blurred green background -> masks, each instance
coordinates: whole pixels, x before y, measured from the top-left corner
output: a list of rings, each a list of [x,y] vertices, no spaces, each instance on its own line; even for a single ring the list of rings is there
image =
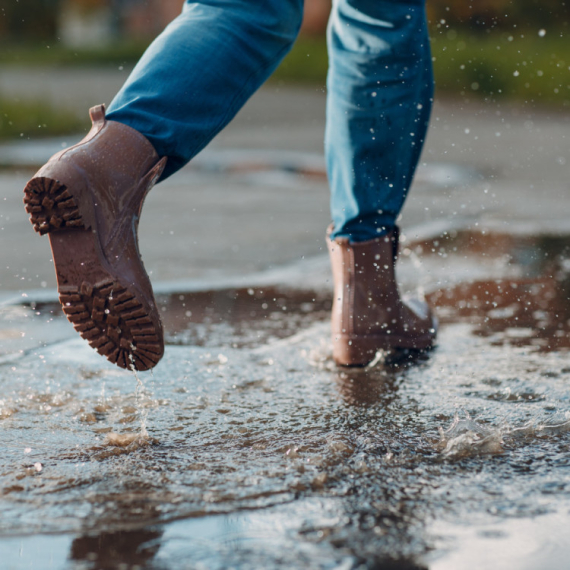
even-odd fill
[[[428,13],[438,96],[491,101],[506,100],[533,106],[570,107],[570,44],[569,39],[570,1],[552,0],[477,0],[471,3],[460,0],[428,0]],[[3,0],[0,10],[0,66],[129,66],[134,64],[146,46],[180,10],[183,0]],[[325,30],[331,0],[306,0],[306,12],[302,32],[294,48],[273,76],[271,81],[324,86],[327,66]],[[20,101],[3,96],[0,82],[0,138],[62,134],[79,130],[78,118],[64,110],[51,108],[40,102]]]

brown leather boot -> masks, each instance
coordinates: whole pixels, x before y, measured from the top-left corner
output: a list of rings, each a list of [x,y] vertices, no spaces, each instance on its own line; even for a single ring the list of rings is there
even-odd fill
[[[408,349],[424,350],[432,346],[436,335],[437,321],[424,301],[416,300],[404,300],[400,297],[395,278],[395,265],[398,249],[398,227],[389,234],[370,241],[350,244],[347,238],[329,239],[333,227],[329,227],[327,238],[334,280],[334,297],[332,311],[333,358],[338,365],[351,366],[363,366],[371,362],[379,350]]]
[[[166,158],[159,158],[151,144],[142,134],[124,124],[105,120],[105,106],[91,108],[92,129],[81,142],[56,154],[37,172],[24,189],[24,202],[35,230],[41,234],[49,233],[61,304],[68,319],[93,348],[120,367],[146,370],[155,366],[163,355],[164,347],[162,327],[149,279],[142,262],[138,248],[137,229],[144,198],[164,169]]]

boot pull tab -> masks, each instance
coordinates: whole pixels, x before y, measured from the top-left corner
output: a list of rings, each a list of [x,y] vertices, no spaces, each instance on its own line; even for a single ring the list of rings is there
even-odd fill
[[[94,126],[101,128],[105,123],[105,105],[101,104],[93,107],[89,110],[89,114],[91,119]]]

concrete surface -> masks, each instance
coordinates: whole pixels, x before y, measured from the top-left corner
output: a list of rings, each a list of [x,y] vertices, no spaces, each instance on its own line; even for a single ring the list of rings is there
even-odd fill
[[[141,250],[153,282],[213,278],[228,274],[237,275],[285,264],[302,258],[324,254],[324,231],[329,221],[327,188],[322,150],[325,115],[325,92],[321,89],[269,85],[255,95],[226,130],[189,166],[153,190],[147,199],[140,229]],[[520,231],[569,231],[570,196],[567,173],[570,155],[567,135],[570,115],[503,105],[438,101],[435,106],[430,133],[412,192],[400,220],[404,229],[441,228],[443,223],[463,226],[473,224]],[[21,202],[23,186],[38,165],[58,149],[75,142],[71,136],[65,141],[24,141],[0,146],[0,162],[14,165],[0,173],[0,234],[3,246],[0,291],[18,291],[56,286],[47,239],[34,235]],[[109,99],[122,80],[123,73],[80,72],[73,80],[69,70],[38,74],[0,70],[0,89],[14,96],[19,92],[52,93],[58,80],[69,87],[62,92],[75,95],[61,99],[66,105],[85,107]]]

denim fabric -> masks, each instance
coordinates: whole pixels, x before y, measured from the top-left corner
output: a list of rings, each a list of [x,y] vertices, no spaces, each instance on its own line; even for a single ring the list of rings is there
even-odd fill
[[[331,212],[335,230],[331,237],[346,236],[353,242],[366,241],[382,235],[395,225],[412,181],[426,134],[433,96],[432,65],[423,0],[335,0],[328,28],[329,64],[325,149],[331,192]]]
[[[303,0],[201,0],[197,2],[186,2],[181,13],[149,47],[109,107],[106,118],[128,125],[145,135],[154,146],[158,154],[169,158],[163,179],[177,171],[204,148],[220,130],[226,126],[248,99],[266,80],[290,49],[297,35],[302,20]]]
[[[424,0],[334,0],[328,33],[330,67],[328,79],[327,121],[325,146],[331,190],[331,208],[335,231],[332,237],[347,236],[353,241],[363,241],[377,237],[394,225],[409,188],[425,136],[432,99],[431,60],[424,13]],[[302,21],[303,0],[202,0],[198,2],[186,2],[182,12],[149,47],[108,109],[107,117],[136,129],[148,138],[160,156],[169,156],[163,179],[174,173],[201,151],[217,133],[227,125],[247,100],[271,74],[292,46]]]

